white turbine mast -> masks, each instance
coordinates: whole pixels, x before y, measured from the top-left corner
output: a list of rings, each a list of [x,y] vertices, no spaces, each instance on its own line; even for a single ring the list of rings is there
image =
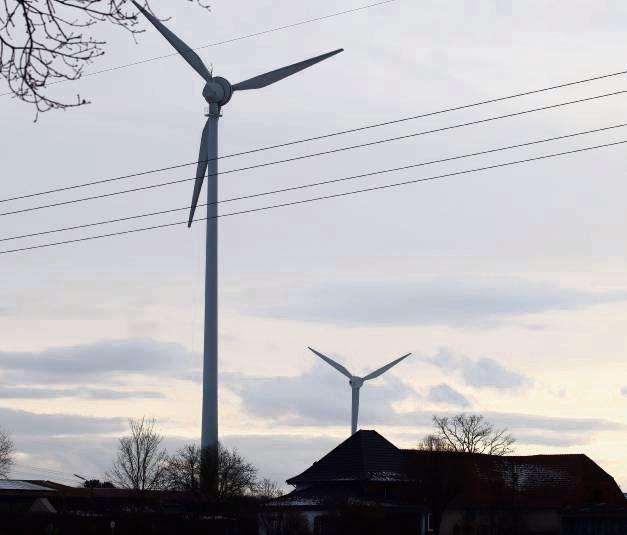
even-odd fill
[[[357,431],[359,408],[359,392],[365,381],[371,380],[383,374],[406,358],[411,355],[411,352],[389,363],[363,377],[354,376],[342,365],[325,355],[310,347],[308,349],[348,378],[352,393],[351,429],[351,435]]]
[[[259,75],[233,85],[224,78],[215,76],[198,55],[159,20],[134,0],[136,7],[167,40],[190,66],[206,81],[202,94],[209,105],[207,118],[201,137],[196,176],[187,226],[191,226],[200,195],[205,174],[208,170],[207,199],[207,217],[205,293],[204,351],[203,356],[203,394],[201,447],[204,453],[209,448],[217,456],[218,432],[217,372],[218,348],[218,324],[217,291],[218,261],[217,254],[218,224],[217,220],[218,182],[218,120],[221,114],[221,107],[228,103],[234,92],[262,88],[281,80],[343,51],[339,49]]]

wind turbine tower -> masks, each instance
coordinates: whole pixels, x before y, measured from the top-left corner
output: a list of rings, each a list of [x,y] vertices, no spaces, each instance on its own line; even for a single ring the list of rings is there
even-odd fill
[[[358,424],[359,404],[359,392],[365,381],[378,377],[399,363],[406,358],[411,355],[411,352],[391,362],[363,377],[354,376],[342,365],[325,355],[310,347],[308,349],[348,378],[352,393],[351,428],[351,435],[357,431]]]
[[[146,9],[133,0],[136,7],[176,50],[182,57],[206,82],[202,94],[209,105],[209,110],[206,122],[202,132],[194,187],[188,223],[191,227],[206,171],[208,171],[207,198],[205,300],[203,371],[203,390],[201,447],[203,452],[212,452],[217,455],[218,433],[218,387],[217,383],[218,361],[218,232],[217,210],[218,192],[218,120],[221,115],[221,108],[229,102],[234,92],[262,88],[281,80],[341,52],[340,49],[262,74],[233,85],[225,78],[214,76],[195,52]]]

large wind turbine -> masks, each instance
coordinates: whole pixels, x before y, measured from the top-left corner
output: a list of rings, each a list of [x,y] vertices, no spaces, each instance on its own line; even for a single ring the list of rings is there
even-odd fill
[[[349,384],[352,390],[351,434],[354,434],[357,430],[359,407],[359,392],[365,381],[378,377],[399,363],[406,358],[411,355],[411,352],[391,362],[363,377],[353,376],[346,368],[329,357],[321,353],[310,347],[307,348],[337,370],[349,379]]]
[[[208,169],[207,200],[207,215],[205,297],[204,347],[203,364],[203,393],[201,447],[203,452],[217,451],[218,435],[217,370],[218,341],[217,336],[217,252],[217,234],[218,166],[217,162],[218,150],[218,122],[221,112],[221,107],[228,103],[234,91],[258,89],[268,86],[343,51],[340,49],[262,74],[233,85],[224,78],[214,76],[197,54],[154,16],[134,0],[134,4],[156,29],[160,32],[182,57],[206,82],[202,94],[209,105],[207,120],[202,132],[194,187],[188,223],[191,227],[201,190],[205,173]]]

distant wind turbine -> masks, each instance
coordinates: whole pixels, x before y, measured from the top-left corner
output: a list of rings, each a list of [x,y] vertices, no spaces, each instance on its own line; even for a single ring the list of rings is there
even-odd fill
[[[348,378],[352,391],[351,433],[354,434],[357,430],[359,407],[359,392],[365,381],[378,377],[399,363],[406,358],[411,355],[411,352],[391,362],[363,377],[353,376],[346,368],[329,357],[321,353],[310,347],[308,349]]]
[[[217,280],[218,273],[217,248],[218,232],[217,212],[218,190],[218,120],[221,115],[221,108],[228,103],[234,92],[262,88],[281,80],[341,52],[342,48],[256,76],[233,85],[224,78],[215,76],[195,52],[146,9],[133,0],[137,8],[176,50],[189,65],[205,82],[202,94],[209,106],[206,122],[202,132],[195,181],[188,222],[188,226],[191,226],[200,195],[204,177],[208,169],[207,200],[207,218],[205,290],[205,312],[203,368],[203,393],[201,447],[203,452],[208,452],[216,460],[218,439],[217,378],[218,337]],[[322,80],[317,83],[329,83]]]

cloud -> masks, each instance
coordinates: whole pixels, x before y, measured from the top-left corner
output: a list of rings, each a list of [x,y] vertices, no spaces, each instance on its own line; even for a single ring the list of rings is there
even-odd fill
[[[348,425],[350,420],[351,400],[351,391],[347,378],[325,364],[316,363],[311,369],[297,376],[281,377],[252,377],[237,373],[225,373],[221,375],[222,384],[238,395],[242,401],[245,409],[249,414],[288,425]],[[392,407],[393,402],[398,401],[414,394],[412,389],[390,373],[384,377],[366,382],[360,392],[360,421],[366,426],[376,423],[382,423],[395,418],[396,414]]]
[[[106,400],[140,398],[147,398],[156,399],[165,397],[161,392],[151,391],[126,391],[98,388],[72,388],[58,389],[27,387],[22,387],[6,386],[4,385],[0,387],[0,399],[41,399],[64,398],[76,398]]]
[[[580,432],[570,432],[552,433],[548,431],[541,432],[515,432],[516,444],[537,445],[555,447],[568,447],[587,444],[591,442],[592,436],[588,434],[583,434]]]
[[[0,351],[0,366],[3,380],[21,384],[66,384],[92,382],[100,384],[104,379],[113,380],[130,374],[151,375],[186,376],[192,373],[196,363],[196,357],[176,344],[165,343],[147,339],[128,339],[113,341],[103,341],[87,344],[49,349],[37,352]],[[98,397],[98,392],[92,389],[91,393]],[[106,396],[107,392],[101,391],[100,396]],[[110,397],[116,395],[109,392]]]
[[[607,431],[622,431],[627,429],[627,425],[621,423],[603,419],[583,418],[566,418],[525,414],[494,412],[483,413],[487,419],[498,426],[505,426],[510,428],[515,431],[520,430],[539,430],[552,432],[579,433],[582,435],[579,443],[585,443],[587,437],[582,436],[588,433]]]
[[[369,325],[378,326],[440,325],[493,327],[510,318],[556,310],[572,310],[589,305],[627,301],[627,292],[592,292],[562,287],[556,284],[529,281],[521,279],[452,279],[436,278],[431,280],[385,281],[371,281],[335,283],[307,287],[299,291],[289,287],[290,296],[284,295],[288,290],[273,288],[271,294],[263,295],[258,292],[251,298],[250,293],[242,292],[241,297],[236,297],[247,314],[276,318],[355,326]]]
[[[528,377],[513,371],[508,370],[496,361],[490,358],[480,358],[476,360],[454,354],[445,349],[441,349],[433,358],[429,359],[430,363],[448,372],[456,371],[461,373],[462,378],[466,384],[478,388],[492,387],[503,390],[519,388],[528,385],[531,381]]]
[[[437,404],[443,404],[454,405],[462,407],[467,407],[470,403],[464,395],[445,384],[440,384],[430,387],[427,399],[431,402]]]
[[[7,408],[2,407],[0,411],[0,420],[2,427],[12,435],[22,435],[29,436],[33,435],[42,436],[81,435],[115,433],[124,430],[127,426],[127,419],[120,417],[103,418],[99,417],[90,417],[73,414],[45,414]]]

